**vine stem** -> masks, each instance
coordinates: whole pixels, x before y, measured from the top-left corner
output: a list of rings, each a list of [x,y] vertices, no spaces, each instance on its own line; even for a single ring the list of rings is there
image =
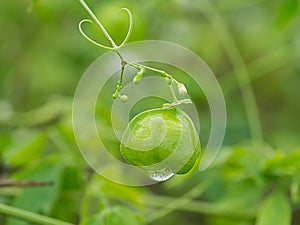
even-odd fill
[[[73,225],[73,224],[66,222],[61,221],[56,219],[45,216],[44,216],[31,212],[17,208],[3,204],[0,203],[0,213],[4,214],[21,219],[35,223],[41,224],[44,225]]]
[[[110,43],[112,47],[109,47],[99,43],[88,37],[83,30],[81,26],[83,22],[88,22],[92,23],[92,21],[87,19],[82,20],[79,24],[79,30],[84,37],[89,41],[95,45],[101,48],[114,51],[117,54],[121,61],[121,73],[117,88],[114,94],[113,93],[113,98],[120,97],[120,91],[122,87],[122,82],[124,70],[126,65],[128,65],[134,68],[139,69],[146,69],[155,72],[159,74],[168,81],[168,85],[171,92],[172,98],[173,96],[174,103],[181,103],[177,98],[172,83],[179,85],[180,83],[169,74],[162,70],[147,66],[136,63],[131,63],[126,61],[125,57],[121,54],[120,49],[127,41],[132,31],[132,16],[131,11],[126,8],[121,9],[124,10],[128,13],[130,22],[128,32],[125,38],[122,43],[118,46],[114,41],[102,24],[93,12],[85,2],[84,0],[79,0],[79,1],[84,8],[93,19],[98,25],[100,29],[103,33],[106,38]]]
[[[53,185],[53,182],[49,181],[50,182],[38,181],[1,181],[0,179],[0,188],[9,187],[31,187],[42,186],[46,186]]]
[[[169,84],[168,86],[170,90],[171,94],[173,98],[174,103],[177,103],[178,101],[178,100],[175,93],[174,88],[172,84]]]

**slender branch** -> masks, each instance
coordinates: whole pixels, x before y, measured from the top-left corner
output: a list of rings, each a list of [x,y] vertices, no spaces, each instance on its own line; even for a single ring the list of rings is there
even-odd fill
[[[173,98],[174,103],[178,102],[178,100],[175,93],[174,88],[172,83],[168,85],[169,88],[172,96]]]
[[[56,219],[44,216],[28,211],[16,208],[11,206],[5,205],[0,203],[0,213],[14,217],[24,220],[29,221],[33,223],[36,223],[44,225],[73,225],[73,224],[66,222],[61,221]]]
[[[126,63],[134,68],[139,69],[144,68],[144,69],[152,71],[159,74],[164,77],[171,79],[172,79],[176,80],[174,78],[163,70],[158,69],[144,65],[136,63],[132,63],[126,62]]]
[[[247,66],[250,76],[250,81],[252,82],[264,76],[270,75],[277,71],[288,64],[300,59],[300,55],[292,54],[294,47],[295,49],[295,44],[293,43],[287,45],[271,51],[250,62]],[[227,93],[235,90],[235,89],[240,87],[235,84],[233,75],[234,71],[230,71],[220,77],[220,83],[222,83],[223,88],[223,92]],[[248,83],[244,83],[241,85],[248,85]],[[242,68],[238,68],[238,72],[239,70]]]
[[[48,186],[53,185],[53,182],[49,181],[18,181],[0,181],[0,188],[9,187],[33,187],[44,186]]]

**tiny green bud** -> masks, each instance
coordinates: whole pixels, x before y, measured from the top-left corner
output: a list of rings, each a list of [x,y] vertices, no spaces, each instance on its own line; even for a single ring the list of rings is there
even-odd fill
[[[140,81],[143,77],[143,75],[145,71],[146,70],[142,68],[142,69],[139,70],[133,80],[134,83],[139,83]]]
[[[126,95],[120,95],[119,97],[122,102],[124,103],[128,101],[128,96]]]
[[[186,95],[187,94],[187,90],[184,84],[180,83],[178,85],[178,93],[181,95]]]
[[[142,75],[138,73],[133,79],[134,84],[135,83],[139,83],[140,81],[143,77]]]
[[[112,96],[115,100],[118,96],[119,94],[116,90]]]

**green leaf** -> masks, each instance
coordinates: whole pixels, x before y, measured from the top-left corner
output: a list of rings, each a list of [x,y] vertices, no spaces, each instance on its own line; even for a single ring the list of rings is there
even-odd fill
[[[105,219],[106,225],[141,225],[140,221],[138,221],[137,217],[128,209],[124,207],[120,206],[115,206],[117,207],[112,208],[107,214]]]
[[[28,14],[29,13],[32,13],[33,9],[36,7],[38,0],[31,0],[31,2],[27,9]]]
[[[298,175],[296,175],[292,180],[290,188],[291,198],[291,199],[295,204],[299,202],[300,200],[300,176]]]
[[[140,207],[143,205],[142,200],[142,196],[144,192],[144,190],[140,188],[136,187],[126,186],[115,183],[105,179],[97,174],[95,174],[91,180],[88,186],[87,194],[88,194],[94,198],[98,197],[102,197],[104,196],[107,198],[117,201],[125,201],[129,203],[131,203],[135,206]]]
[[[55,215],[56,218],[65,221],[73,221],[78,215],[78,213],[83,202],[82,196],[84,188],[83,187],[83,174],[79,167],[70,166],[65,168],[63,173],[61,174],[60,195],[53,206],[51,211],[51,215]]]
[[[29,162],[30,161],[35,160],[39,155],[39,154],[45,145],[46,139],[45,135],[41,133],[32,132],[28,131],[22,131],[22,133],[17,134],[13,139],[13,144],[3,152],[3,158],[5,163],[11,166],[20,166]]]
[[[291,207],[287,197],[284,192],[280,191],[276,191],[271,194],[262,204],[257,218],[256,225],[290,225],[291,221]]]
[[[10,145],[12,141],[11,139],[12,139],[10,134],[8,133],[4,133],[0,134],[0,156],[4,150],[5,149]]]
[[[297,0],[286,0],[281,2],[283,3],[280,5],[279,12],[277,19],[277,24],[281,27],[285,26],[286,25],[298,15],[299,9],[299,1]]]
[[[116,206],[111,208],[106,208],[99,213],[95,214],[81,223],[81,225],[99,225],[103,224],[108,225],[141,225],[143,224],[139,217],[133,213],[128,209],[126,207],[120,206]]]
[[[265,166],[265,170],[269,172],[278,174],[282,175],[289,174],[293,174],[298,171],[300,163],[300,149],[296,149],[298,150],[294,151],[288,155],[283,154],[282,152],[278,152],[270,159],[266,162]]]

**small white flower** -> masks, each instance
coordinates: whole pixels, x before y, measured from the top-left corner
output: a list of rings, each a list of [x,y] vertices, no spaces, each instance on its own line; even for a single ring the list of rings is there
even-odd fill
[[[188,94],[187,93],[187,90],[184,84],[180,83],[178,85],[178,93],[183,96],[184,95]]]
[[[120,100],[124,103],[128,101],[128,96],[126,95],[122,95],[118,97],[120,98]]]

